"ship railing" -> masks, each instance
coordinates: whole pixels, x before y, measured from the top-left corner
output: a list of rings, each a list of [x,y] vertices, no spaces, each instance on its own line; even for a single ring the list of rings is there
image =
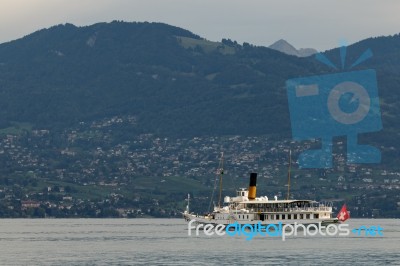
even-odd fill
[[[321,206],[317,207],[308,207],[304,209],[307,211],[331,211],[332,209],[331,207]]]
[[[286,208],[256,208],[251,210],[254,210],[256,212],[280,212],[284,213],[293,212],[304,212],[323,211],[330,212],[332,211],[332,207],[322,206],[318,206],[320,207],[304,207]]]

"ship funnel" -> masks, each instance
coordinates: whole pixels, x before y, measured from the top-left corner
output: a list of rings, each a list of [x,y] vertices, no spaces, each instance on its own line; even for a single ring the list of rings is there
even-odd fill
[[[250,176],[249,190],[248,195],[248,199],[250,200],[254,200],[256,197],[256,189],[257,177],[257,173],[251,173]]]

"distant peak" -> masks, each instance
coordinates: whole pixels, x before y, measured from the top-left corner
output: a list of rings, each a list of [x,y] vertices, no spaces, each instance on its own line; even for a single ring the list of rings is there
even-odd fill
[[[268,47],[270,48],[281,52],[289,55],[293,55],[299,57],[306,57],[314,54],[318,51],[312,48],[305,48],[297,49],[292,45],[284,39],[280,39]]]
[[[277,41],[270,46],[279,45],[288,45],[293,47],[290,43],[283,39],[281,39]]]

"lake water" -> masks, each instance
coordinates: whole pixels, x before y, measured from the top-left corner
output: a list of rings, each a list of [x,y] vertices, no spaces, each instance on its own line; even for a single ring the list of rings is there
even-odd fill
[[[187,265],[196,264],[203,265],[224,264],[260,265],[264,264],[273,265],[350,265],[400,265],[400,219],[377,219],[373,220],[351,219],[347,221],[350,229],[364,225],[368,226],[379,225],[383,228],[383,236],[356,236],[314,237],[290,237],[283,242],[281,238],[258,236],[247,242],[243,236],[206,236],[202,233],[198,236],[188,236],[187,224],[181,219],[1,219],[0,224],[0,265],[131,265],[140,264]]]

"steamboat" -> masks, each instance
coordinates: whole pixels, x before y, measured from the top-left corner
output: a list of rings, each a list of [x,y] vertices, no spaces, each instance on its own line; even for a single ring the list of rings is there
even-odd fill
[[[271,199],[266,196],[257,197],[256,193],[257,177],[257,173],[250,173],[249,188],[242,188],[236,191],[236,195],[233,197],[225,196],[222,205],[220,204],[221,198],[223,168],[219,168],[220,192],[220,198],[218,206],[214,206],[213,211],[203,215],[191,213],[189,209],[190,201],[190,195],[188,195],[188,204],[183,214],[184,219],[188,222],[193,221],[194,224],[211,224],[215,226],[221,224],[226,226],[233,223],[254,225],[259,224],[263,225],[276,224],[280,222],[283,224],[301,224],[306,225],[310,224],[321,225],[326,225],[339,222],[338,218],[332,218],[332,204],[327,204],[321,203],[311,200],[303,200],[289,199],[290,183],[290,162],[289,164],[289,172],[288,192],[287,199],[281,200],[275,196]],[[221,160],[220,165],[223,166],[223,154]]]

